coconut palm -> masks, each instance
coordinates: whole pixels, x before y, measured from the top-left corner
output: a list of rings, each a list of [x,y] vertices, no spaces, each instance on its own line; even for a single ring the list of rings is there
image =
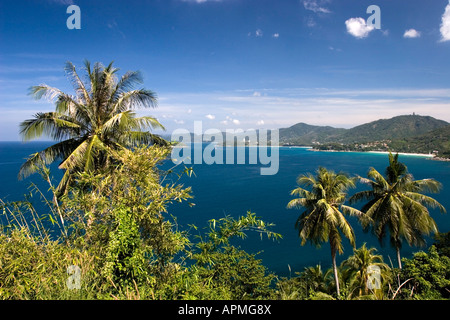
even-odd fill
[[[341,263],[341,268],[345,270],[350,282],[349,284],[351,291],[350,296],[357,296],[368,295],[370,287],[369,282],[371,275],[374,271],[379,272],[378,276],[380,281],[381,281],[389,267],[384,263],[381,255],[376,254],[376,248],[367,248],[365,243],[359,248],[354,250],[354,254]],[[376,284],[381,286],[381,282]]]
[[[79,76],[74,65],[70,62],[66,62],[65,71],[72,84],[76,95],[69,94],[45,84],[31,87],[30,93],[36,99],[45,98],[55,103],[55,112],[37,112],[33,118],[22,122],[20,132],[24,140],[31,140],[46,135],[58,142],[40,152],[31,155],[22,166],[18,177],[23,178],[35,172],[40,163],[47,165],[58,159],[62,160],[58,167],[66,171],[57,189],[59,193],[64,192],[73,178],[73,173],[92,171],[107,166],[115,161],[113,155],[115,150],[132,147],[138,144],[166,144],[162,138],[145,130],[151,128],[164,128],[155,118],[148,116],[138,117],[134,111],[138,108],[153,108],[157,106],[156,94],[150,90],[142,89],[134,89],[136,85],[142,83],[142,77],[139,71],[128,71],[119,79],[117,75],[118,69],[114,67],[112,62],[106,67],[99,63],[95,63],[92,67],[89,61],[85,61],[86,78],[84,82]]]
[[[401,258],[400,253],[403,239],[411,246],[425,245],[424,236],[437,231],[436,223],[430,215],[427,207],[438,208],[444,213],[445,209],[438,201],[422,193],[437,193],[441,188],[441,184],[433,179],[414,180],[413,176],[408,171],[406,166],[398,161],[398,154],[394,155],[389,153],[389,165],[386,169],[386,178],[373,168],[368,171],[368,178],[359,177],[360,181],[371,186],[371,190],[359,192],[350,198],[350,203],[355,203],[361,200],[367,201],[361,210],[365,214],[360,216],[362,225],[365,230],[372,229],[381,244],[388,232],[391,246],[396,249],[399,268],[401,268]]]
[[[306,283],[308,292],[310,291],[317,292],[325,292],[327,291],[326,284],[326,276],[323,272],[319,263],[318,265],[314,266],[306,267],[302,273],[301,272],[300,278]]]
[[[304,210],[296,221],[296,227],[303,246],[308,240],[318,247],[325,242],[329,242],[330,244],[332,262],[337,295],[340,296],[339,283],[336,262],[336,253],[343,254],[342,233],[351,243],[355,247],[355,237],[354,232],[351,226],[344,216],[345,213],[356,214],[362,214],[357,210],[345,205],[346,191],[350,188],[355,186],[355,179],[349,177],[343,173],[336,173],[321,167],[317,170],[315,178],[312,174],[302,175],[298,177],[297,182],[299,186],[311,187],[309,191],[301,187],[292,190],[291,195],[300,197],[290,201],[287,206],[289,208],[303,208]]]

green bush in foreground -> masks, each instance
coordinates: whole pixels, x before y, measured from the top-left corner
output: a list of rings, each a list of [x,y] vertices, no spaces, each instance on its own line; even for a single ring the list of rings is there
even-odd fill
[[[65,228],[58,239],[53,241],[39,219],[34,219],[34,225],[27,223],[27,212],[19,210],[15,203],[3,204],[3,231],[0,235],[0,299],[217,299],[268,298],[271,292],[270,285],[273,277],[256,257],[229,244],[231,237],[245,237],[245,232],[253,230],[277,239],[281,236],[270,231],[270,227],[251,213],[236,220],[231,217],[211,221],[206,234],[200,233],[198,241],[192,242],[187,231],[179,231],[175,219],[168,214],[167,206],[171,203],[184,201],[190,198],[190,189],[172,181],[170,177],[156,168],[167,156],[169,149],[153,146],[137,148],[133,151],[124,150],[115,154],[121,164],[113,169],[79,174],[75,185],[57,202],[58,210],[50,210],[51,221],[58,222],[55,214],[61,214],[61,225]],[[70,288],[66,282],[75,275],[68,274],[68,267],[73,265],[80,267],[80,288]],[[51,208],[55,203],[47,202]],[[44,168],[40,171],[49,174]]]

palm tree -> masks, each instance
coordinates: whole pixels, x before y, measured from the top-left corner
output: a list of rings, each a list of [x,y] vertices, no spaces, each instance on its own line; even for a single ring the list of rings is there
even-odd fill
[[[307,291],[319,292],[326,292],[326,279],[325,275],[322,270],[320,264],[319,264],[315,266],[306,267],[302,273],[301,272],[300,278],[304,281],[305,281],[307,287]]]
[[[355,187],[355,179],[349,178],[346,174],[342,173],[337,174],[324,168],[320,167],[315,178],[312,174],[302,175],[298,177],[297,182],[299,186],[311,187],[310,191],[300,187],[292,190],[291,195],[300,197],[290,201],[287,206],[289,208],[304,208],[304,210],[296,221],[296,226],[303,245],[308,241],[319,247],[324,242],[329,242],[330,246],[333,269],[336,286],[337,295],[340,296],[339,283],[336,262],[336,253],[343,254],[343,249],[341,233],[355,246],[355,237],[354,232],[351,226],[344,216],[344,213],[355,214],[361,214],[358,210],[344,205],[347,190],[351,187]]]
[[[57,189],[58,193],[64,192],[73,178],[73,174],[77,172],[87,172],[102,168],[116,161],[113,156],[115,150],[132,147],[138,144],[148,144],[152,143],[165,144],[165,140],[156,135],[144,130],[150,128],[164,128],[155,118],[147,116],[137,117],[134,110],[138,108],[153,108],[157,106],[156,94],[150,90],[142,89],[134,89],[135,85],[142,83],[142,77],[139,71],[130,71],[126,73],[119,79],[116,75],[119,69],[113,67],[112,61],[106,68],[100,63],[95,63],[92,68],[89,61],[85,61],[86,79],[82,81],[76,70],[75,66],[70,62],[66,62],[65,71],[72,84],[76,95],[71,95],[51,86],[44,84],[31,87],[29,92],[37,99],[45,98],[55,103],[55,112],[36,113],[33,118],[22,122],[20,133],[25,141],[34,139],[46,135],[58,142],[40,152],[31,155],[22,166],[19,173],[19,178],[24,178],[35,172],[40,163],[47,165],[58,159],[62,160],[58,167],[66,171]]]
[[[389,165],[386,169],[386,178],[373,168],[369,170],[367,179],[359,177],[360,181],[371,186],[371,190],[359,192],[350,198],[350,203],[355,203],[361,200],[369,201],[360,210],[365,213],[359,217],[365,231],[371,228],[381,244],[388,231],[391,245],[396,249],[399,268],[402,268],[400,254],[403,238],[410,245],[425,245],[424,235],[437,232],[436,223],[430,215],[427,206],[433,208],[439,208],[442,213],[447,211],[438,201],[422,193],[437,193],[441,188],[441,184],[433,179],[414,180],[413,176],[408,171],[406,166],[398,161],[398,153],[394,156],[390,152],[389,157]]]
[[[367,248],[365,243],[358,249],[354,249],[353,255],[346,259],[341,265],[344,270],[348,271],[347,273],[350,279],[350,283],[349,284],[352,289],[351,295],[354,296],[356,290],[358,290],[358,296],[367,295],[369,294],[369,278],[376,267],[379,272],[379,280],[381,281],[384,275],[389,268],[383,261],[382,256],[375,254],[377,250],[374,248]],[[377,284],[381,286],[381,283]]]

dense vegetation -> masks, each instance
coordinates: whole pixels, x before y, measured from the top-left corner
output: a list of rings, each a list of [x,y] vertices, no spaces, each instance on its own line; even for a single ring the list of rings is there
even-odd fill
[[[263,222],[250,212],[237,219],[230,217],[212,221],[203,230],[191,225],[191,230],[179,230],[175,218],[168,213],[168,205],[173,202],[185,201],[191,197],[190,189],[174,182],[179,176],[160,172],[157,167],[167,156],[169,148],[152,146],[138,148],[133,151],[124,150],[118,153],[118,165],[102,173],[80,173],[66,195],[60,197],[57,209],[52,201],[47,201],[49,212],[48,219],[53,225],[45,226],[42,213],[38,215],[28,201],[2,204],[2,228],[0,238],[0,297],[4,299],[109,299],[236,299],[269,297],[273,291],[270,286],[275,276],[266,269],[256,257],[230,244],[231,237],[245,237],[247,231],[253,230],[276,240],[281,236],[270,231],[270,225]],[[81,285],[79,289],[69,289],[67,267],[75,265],[81,269]],[[47,181],[49,172],[45,167],[39,170]]]
[[[392,140],[390,143],[388,143],[389,148],[398,152],[410,152],[427,153],[434,152],[439,157],[446,158],[450,158],[450,126],[443,127],[413,138],[408,138]]]
[[[56,140],[68,138],[31,157],[21,169],[29,173],[37,171],[49,186],[48,193],[34,186],[23,201],[0,202],[0,299],[351,299],[450,299],[450,233],[440,234],[434,221],[429,215],[428,207],[445,208],[424,193],[438,192],[441,184],[433,179],[415,180],[396,156],[390,155],[385,177],[372,168],[367,178],[355,177],[321,168],[315,174],[302,175],[297,180],[299,186],[291,192],[295,197],[287,206],[303,210],[295,224],[302,244],[309,242],[318,246],[325,242],[330,242],[332,267],[324,271],[321,265],[312,266],[288,278],[281,278],[269,271],[255,254],[246,252],[234,244],[233,238],[244,239],[250,231],[277,241],[283,236],[271,230],[272,224],[263,221],[250,211],[237,218],[231,216],[210,220],[206,226],[189,225],[189,229],[182,229],[170,212],[170,205],[176,202],[189,202],[193,195],[191,189],[180,184],[180,178],[193,172],[191,168],[175,167],[166,172],[161,169],[172,149],[160,138],[142,129],[158,125],[153,118],[137,118],[130,112],[136,105],[155,101],[148,90],[127,91],[135,80],[140,80],[137,73],[128,73],[118,81],[113,74],[118,70],[96,64],[93,71],[86,63],[90,84],[82,84],[70,63],[66,68],[73,81],[78,98],[69,96],[56,89],[46,86],[34,87],[32,92],[39,97],[48,95],[58,107],[55,113],[37,114],[35,119],[25,121],[22,126],[25,139],[48,133]],[[335,254],[343,254],[342,235],[355,244],[354,227],[345,219],[348,214],[357,216],[363,228],[370,229],[380,239],[389,234],[391,245],[399,250],[404,240],[411,245],[424,245],[423,236],[435,232],[435,243],[426,251],[417,252],[411,259],[402,258],[398,268],[386,264],[375,248],[355,247],[352,254],[338,266]],[[66,173],[59,185],[55,183],[47,165],[59,158]],[[348,190],[360,181],[372,188],[349,198]],[[32,203],[36,197],[41,198],[46,208],[36,211]],[[348,201],[368,201],[360,210],[347,205]]]

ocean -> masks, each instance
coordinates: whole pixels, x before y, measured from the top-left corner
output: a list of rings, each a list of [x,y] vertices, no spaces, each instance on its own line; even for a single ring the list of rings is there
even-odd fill
[[[262,165],[248,164],[193,164],[194,174],[190,177],[184,176],[179,182],[192,187],[194,206],[190,207],[187,203],[173,204],[169,207],[169,213],[177,218],[178,229],[188,229],[191,223],[199,228],[206,227],[208,220],[222,218],[228,215],[238,218],[249,210],[265,221],[276,224],[271,230],[282,234],[283,239],[275,241],[265,238],[261,239],[259,234],[249,233],[246,239],[233,241],[234,244],[251,253],[257,253],[257,256],[269,270],[280,276],[289,276],[301,271],[306,267],[321,264],[323,269],[331,267],[330,249],[326,243],[319,249],[308,243],[301,247],[297,231],[294,226],[295,222],[301,211],[285,207],[292,198],[290,191],[296,187],[296,179],[299,175],[314,171],[320,166],[336,171],[344,171],[351,175],[365,176],[371,166],[383,174],[388,162],[387,154],[347,152],[320,152],[294,147],[279,147],[279,172],[274,175],[260,175]],[[0,142],[0,198],[7,201],[21,200],[31,181],[35,182],[46,191],[48,187],[36,174],[22,181],[18,181],[17,174],[21,165],[26,157],[49,146],[52,142],[34,142],[30,143],[12,142]],[[420,156],[400,155],[399,160],[407,165],[415,179],[434,178],[443,184],[442,193],[431,195],[450,211],[450,162],[434,161]],[[382,247],[372,233],[364,233],[355,217],[348,217],[356,236],[356,248],[365,243],[370,247],[376,247],[383,256],[386,263],[397,266],[395,251],[390,248],[388,238]],[[437,223],[440,232],[450,232],[450,215],[431,209],[430,213]],[[337,258],[338,263],[352,254],[352,248],[344,237],[344,253]],[[412,248],[405,244],[402,249],[402,257],[411,257],[414,252],[425,248]],[[367,187],[359,184],[357,188],[349,191],[350,195]],[[51,169],[57,179],[61,174],[54,164]],[[173,163],[169,162],[164,165],[165,168],[173,167]],[[433,240],[429,237],[427,244],[431,245]]]

